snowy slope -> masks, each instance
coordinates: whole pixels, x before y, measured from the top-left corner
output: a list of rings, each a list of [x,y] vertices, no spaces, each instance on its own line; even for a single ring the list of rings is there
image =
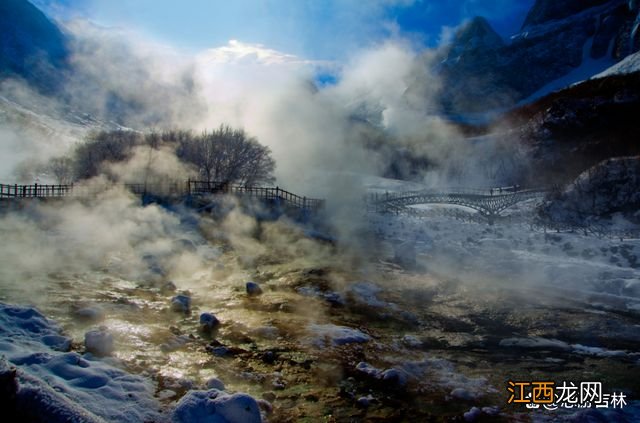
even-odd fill
[[[602,78],[614,75],[622,75],[640,71],[640,52],[637,52],[625,58],[625,59],[620,62],[600,73],[594,76],[593,79]]]

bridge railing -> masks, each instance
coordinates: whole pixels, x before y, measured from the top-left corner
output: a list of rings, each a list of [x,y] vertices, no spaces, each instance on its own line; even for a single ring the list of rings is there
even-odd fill
[[[370,203],[383,203],[389,201],[411,197],[430,195],[452,195],[492,197],[520,195],[530,195],[548,192],[548,188],[532,188],[510,187],[486,188],[471,188],[449,187],[443,188],[436,188],[421,190],[397,192],[377,192],[368,194],[366,201]]]

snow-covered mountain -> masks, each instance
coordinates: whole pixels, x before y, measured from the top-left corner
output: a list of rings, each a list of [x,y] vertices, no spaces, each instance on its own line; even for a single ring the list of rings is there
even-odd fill
[[[637,50],[640,46],[638,39],[639,5],[637,1],[619,0],[538,0],[529,13],[519,34],[514,35],[510,40],[503,40],[484,18],[475,18],[459,29],[450,45],[444,48],[440,54],[438,70],[443,80],[442,103],[447,111],[457,114],[510,108],[524,100],[530,101],[579,81],[584,80],[603,71]]]

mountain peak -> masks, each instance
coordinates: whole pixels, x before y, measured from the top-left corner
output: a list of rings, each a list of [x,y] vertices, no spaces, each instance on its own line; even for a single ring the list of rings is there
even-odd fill
[[[476,16],[460,28],[455,35],[452,43],[453,49],[459,53],[465,51],[481,49],[494,49],[503,46],[504,42],[500,35],[493,29],[488,21],[484,17]]]

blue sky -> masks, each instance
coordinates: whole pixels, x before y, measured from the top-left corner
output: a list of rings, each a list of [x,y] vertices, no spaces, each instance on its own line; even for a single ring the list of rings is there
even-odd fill
[[[534,0],[300,0],[38,0],[31,0],[57,18],[85,17],[101,25],[133,29],[162,42],[195,51],[225,45],[231,38],[247,43],[261,44],[273,49],[316,60],[345,60],[354,49],[364,48],[390,37],[401,37],[409,39],[417,46],[432,46],[439,43],[444,28],[457,26],[466,19],[479,15],[487,17],[497,31],[506,36],[516,33]]]

